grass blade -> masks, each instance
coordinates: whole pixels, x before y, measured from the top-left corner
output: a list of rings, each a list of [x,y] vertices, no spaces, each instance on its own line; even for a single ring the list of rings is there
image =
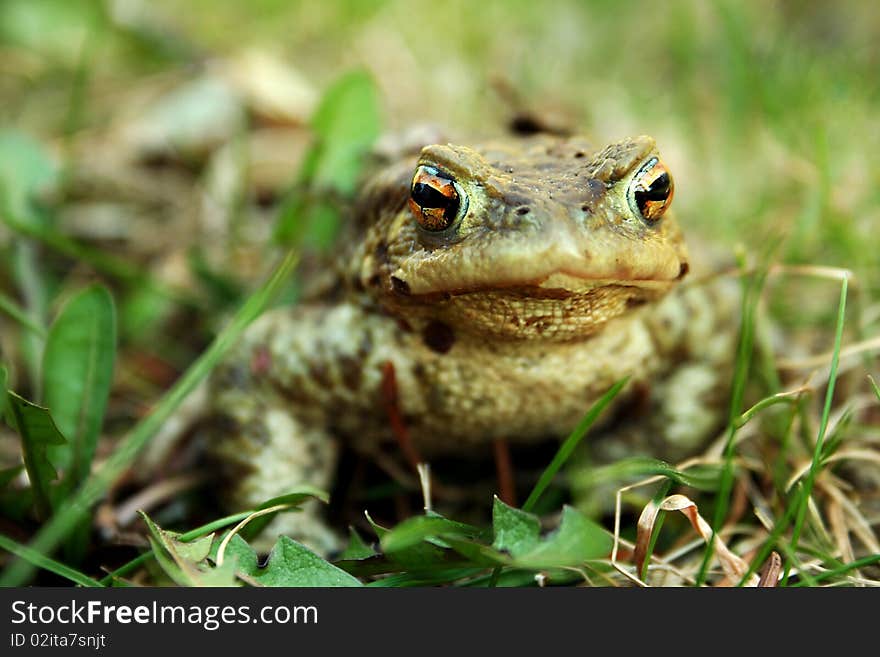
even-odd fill
[[[738,341],[730,399],[727,436],[724,451],[724,465],[717,497],[718,501],[712,523],[713,535],[711,540],[707,541],[707,545],[696,580],[696,586],[702,586],[705,580],[713,553],[714,537],[720,529],[727,515],[734,478],[733,460],[736,434],[742,414],[742,409],[754,340],[757,306],[769,270],[765,264],[744,280],[742,307]],[[763,262],[767,263],[777,246],[774,242],[768,248]]]
[[[133,287],[145,286],[163,296],[185,305],[199,307],[199,301],[188,292],[179,288],[163,284],[147,273],[140,267],[121,257],[113,255],[93,246],[79,242],[63,234],[42,226],[31,224],[9,215],[0,217],[10,229],[19,235],[30,238],[57,252],[74,260],[86,263],[96,271],[124,282]]]
[[[694,464],[681,471],[663,461],[648,457],[636,456],[622,459],[606,465],[594,467],[587,472],[575,474],[578,487],[591,487],[601,484],[661,475],[678,485],[686,486],[706,491],[718,491],[723,467],[713,464]]]
[[[222,358],[249,325],[268,305],[286,281],[297,261],[296,253],[290,252],[276,268],[267,282],[255,293],[251,295],[232,321],[165,395],[150,414],[135,426],[99,471],[95,472],[57,511],[35,536],[30,545],[33,550],[45,554],[54,550],[77,525],[78,521],[103,494],[113,482],[131,463],[188,394],[192,392]],[[34,570],[31,564],[19,560],[12,563],[0,578],[0,586],[18,586],[25,582]]]
[[[841,576],[851,571],[874,565],[880,563],[880,554],[874,554],[862,558],[847,564],[844,564],[838,567],[818,574],[814,576],[814,583],[811,583],[805,580],[801,582],[797,582],[793,587],[806,587],[814,585],[815,582],[819,582]]]
[[[15,301],[0,291],[0,311],[5,313],[14,320],[41,338],[46,338],[46,330],[31,318],[24,309],[19,306]]]
[[[100,582],[78,571],[52,559],[28,547],[18,543],[4,535],[0,534],[0,548],[14,554],[40,568],[56,574],[84,587],[103,587]]]
[[[800,498],[791,541],[791,552],[796,552],[799,539],[801,534],[813,487],[823,453],[824,441],[828,425],[833,398],[837,376],[845,315],[848,284],[848,277],[845,276],[842,281],[832,356],[828,382],[820,424],[811,464],[800,493]],[[790,562],[787,562],[782,584],[787,584],[790,571]]]
[[[568,459],[573,451],[602,412],[619,393],[628,381],[628,377],[617,382],[601,397],[596,401],[583,418],[562,444],[549,465],[543,472],[534,488],[523,505],[521,510],[530,511],[551,482],[559,470]]]

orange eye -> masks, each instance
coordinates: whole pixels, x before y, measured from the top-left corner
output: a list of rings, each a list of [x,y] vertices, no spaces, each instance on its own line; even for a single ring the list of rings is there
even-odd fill
[[[631,208],[650,224],[658,222],[670,205],[674,194],[674,183],[665,165],[657,158],[651,158],[639,171],[632,180],[629,194]]]
[[[464,214],[467,208],[467,198],[450,175],[432,166],[422,165],[417,168],[412,181],[409,207],[416,220],[423,229],[433,232],[443,231],[452,226],[456,219]]]

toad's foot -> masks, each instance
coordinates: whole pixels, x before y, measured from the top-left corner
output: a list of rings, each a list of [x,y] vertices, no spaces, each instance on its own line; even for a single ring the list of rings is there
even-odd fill
[[[223,480],[232,483],[221,495],[237,504],[255,508],[269,499],[294,491],[300,486],[307,485],[326,491],[330,488],[338,454],[337,442],[321,428],[304,424],[286,410],[284,401],[270,394],[259,399],[249,395],[242,396],[233,388],[223,392],[216,402],[225,410],[214,426],[213,435],[209,437],[210,455],[223,469]],[[301,506],[299,512],[279,514],[252,544],[258,550],[269,550],[279,535],[287,535],[324,556],[341,547],[339,537],[327,526],[322,517],[322,509],[317,500],[309,500]]]

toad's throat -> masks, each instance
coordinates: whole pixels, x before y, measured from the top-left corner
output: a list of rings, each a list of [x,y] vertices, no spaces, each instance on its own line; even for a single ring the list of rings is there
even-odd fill
[[[661,298],[671,286],[667,283],[663,285],[633,285],[625,283],[599,284],[593,282],[593,286],[579,290],[538,286],[524,286],[439,296],[430,303],[419,304],[416,312],[444,322],[472,335],[504,339],[556,341],[562,342],[581,340],[596,334],[611,320]],[[414,309],[400,308],[405,316]]]

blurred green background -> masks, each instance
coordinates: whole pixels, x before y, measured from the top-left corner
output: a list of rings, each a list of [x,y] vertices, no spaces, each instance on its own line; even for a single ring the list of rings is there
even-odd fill
[[[0,5],[0,116],[3,122],[56,146],[60,138],[107,126],[135,99],[138,86],[148,87],[167,74],[196,75],[197,70],[252,49],[269,52],[300,75],[317,94],[342,72],[359,66],[370,70],[380,86],[386,128],[399,129],[416,122],[431,122],[466,134],[502,132],[511,105],[495,89],[506,84],[530,110],[561,116],[600,141],[634,133],[654,134],[676,175],[678,216],[702,232],[727,240],[751,241],[771,228],[787,236],[787,259],[865,269],[877,259],[880,186],[878,104],[880,11],[873,2],[719,1],[626,2],[598,0],[586,2],[334,2],[179,0],[4,0]]]

